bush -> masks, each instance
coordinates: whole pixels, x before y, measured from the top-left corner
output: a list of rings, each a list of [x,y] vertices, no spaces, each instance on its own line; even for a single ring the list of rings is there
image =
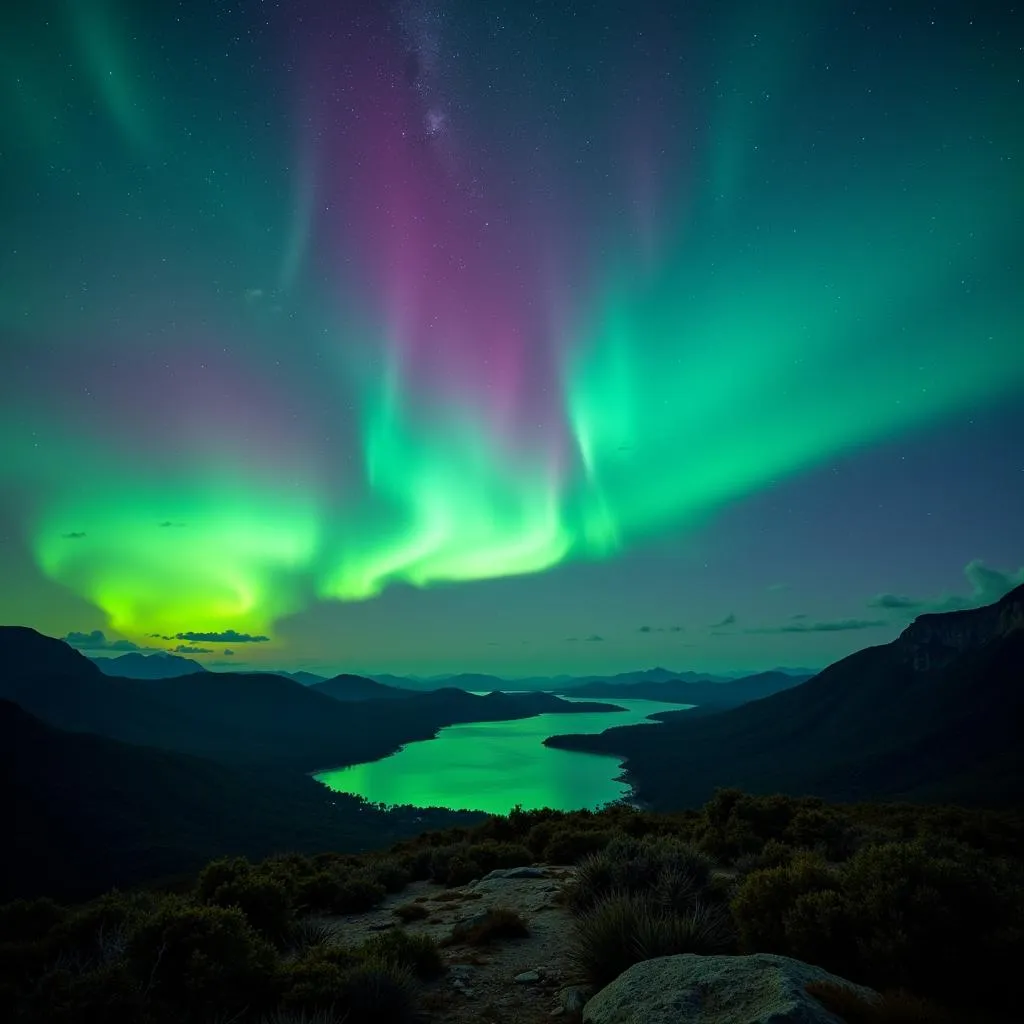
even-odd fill
[[[422,920],[429,916],[429,910],[421,903],[412,902],[395,907],[391,912],[404,923],[409,923],[416,920]]]
[[[217,886],[207,900],[209,904],[225,907],[235,906],[242,910],[250,924],[265,937],[276,943],[283,942],[294,921],[295,913],[290,895],[279,882],[252,871]]]
[[[477,864],[483,873],[498,869],[508,869],[532,864],[534,858],[530,849],[521,843],[499,842],[493,840],[482,843],[474,843],[467,850],[468,858]]]
[[[483,945],[502,939],[525,937],[529,935],[529,929],[524,919],[513,909],[501,907],[493,907],[476,917],[468,927],[457,925],[449,942],[460,941],[472,945]]]
[[[47,972],[19,1007],[18,1018],[27,1021],[45,1021],[49,1024],[80,1024],[84,1021],[95,1021],[104,1024],[134,1024],[147,1019],[146,998],[141,983],[129,974],[122,963],[113,963],[82,971],[59,967]]]
[[[357,951],[369,959],[384,961],[407,969],[418,978],[422,980],[429,980],[442,974],[445,968],[435,941],[427,935],[411,935],[401,929],[394,929],[374,936],[368,940]]]
[[[144,984],[149,995],[174,1007],[192,1011],[235,1010],[258,1003],[265,994],[275,960],[273,950],[255,931],[239,909],[196,905],[177,900],[169,900],[131,936],[126,951],[126,961],[134,977]]]
[[[344,973],[334,1006],[335,1013],[347,1024],[411,1024],[415,1020],[414,1007],[414,985],[410,972],[391,963],[371,960]]]
[[[196,882],[195,895],[200,901],[207,902],[211,900],[215,892],[224,885],[236,883],[250,876],[252,871],[252,864],[245,858],[239,857],[222,858],[209,862],[201,871]]]
[[[566,827],[554,830],[542,851],[544,861],[554,864],[575,864],[588,855],[603,850],[613,838],[610,832],[592,829],[582,830]]]
[[[788,865],[751,872],[741,883],[731,905],[738,928],[742,945],[750,952],[788,953],[789,947],[785,920],[799,897],[809,893],[838,888],[838,883],[821,857],[814,854],[802,853],[795,856]]]
[[[621,893],[605,897],[575,922],[570,956],[574,967],[592,984],[601,989],[632,965],[651,958],[682,953],[715,954],[731,949],[732,937],[729,919],[723,910],[700,904],[682,915],[665,911],[646,898],[628,893]]]
[[[365,912],[377,906],[385,897],[385,887],[363,872],[346,875],[328,871],[319,871],[300,882],[295,898],[303,911],[316,911],[340,914]]]
[[[383,857],[372,862],[368,871],[369,878],[374,882],[382,885],[387,893],[396,893],[402,891],[411,880],[411,873],[404,863],[397,857]]]
[[[666,910],[681,911],[691,908],[707,889],[711,874],[711,863],[708,857],[689,844],[670,839],[649,839],[615,838],[600,852],[586,857],[577,867],[575,879],[566,888],[569,904],[575,914],[583,913],[592,908],[601,900],[613,894],[632,893],[654,897]]]
[[[445,884],[450,887],[466,885],[476,879],[480,878],[483,872],[478,863],[466,856],[458,855],[449,860],[447,872],[444,878]]]

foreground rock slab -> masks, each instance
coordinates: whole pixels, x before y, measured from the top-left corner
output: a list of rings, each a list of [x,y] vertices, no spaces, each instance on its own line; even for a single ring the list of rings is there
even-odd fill
[[[875,992],[798,960],[771,954],[740,956],[705,956],[686,954],[653,959],[634,965],[586,1003],[583,1013],[584,1024],[838,1024],[839,1019],[804,990],[810,982],[827,982],[852,989],[871,1001],[879,997]]]

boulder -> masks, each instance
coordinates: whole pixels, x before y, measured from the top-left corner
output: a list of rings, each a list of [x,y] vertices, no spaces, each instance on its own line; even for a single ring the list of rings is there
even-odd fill
[[[852,989],[871,1001],[879,998],[877,993],[798,960],[772,954],[741,956],[707,956],[685,954],[652,959],[636,964],[586,1002],[583,1013],[584,1024],[840,1024],[840,1020],[806,992],[805,986],[812,982],[828,982]]]
[[[497,879],[509,879],[542,878],[547,877],[547,873],[544,869],[532,866],[522,866],[512,868],[492,870],[477,882],[469,887],[472,888],[481,881],[485,882]]]

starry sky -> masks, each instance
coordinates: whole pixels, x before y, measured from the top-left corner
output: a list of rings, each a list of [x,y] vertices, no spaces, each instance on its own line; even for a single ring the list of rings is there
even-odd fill
[[[1003,2],[961,3],[537,0],[42,1],[3,7],[0,37],[0,621],[29,624],[96,654],[136,649],[191,653],[209,665],[432,673],[468,670],[517,675],[606,672],[657,665],[703,670],[815,666],[895,636],[916,613],[992,601],[1024,576],[1024,13]]]

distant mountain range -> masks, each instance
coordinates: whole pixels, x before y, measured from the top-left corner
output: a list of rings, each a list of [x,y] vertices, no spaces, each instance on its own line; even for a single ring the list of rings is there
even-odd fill
[[[661,715],[662,726],[615,728],[595,736],[556,736],[546,741],[550,746],[625,756],[628,777],[640,798],[658,809],[694,807],[706,800],[717,786],[736,786],[755,793],[807,793],[838,801],[886,798],[1018,805],[1024,801],[1024,587],[1018,587],[997,603],[974,610],[919,616],[894,642],[860,651],[838,662],[799,685],[721,713],[704,715],[682,712]]]
[[[734,671],[715,674],[655,668],[614,674],[577,676],[563,675],[511,679],[490,674],[466,673],[425,677],[375,673],[366,675],[342,674],[330,678],[363,680],[358,684],[368,696],[389,697],[386,691],[374,691],[364,685],[368,682],[375,682],[392,690],[425,692],[433,690],[453,688],[479,692],[498,690],[563,692],[578,695],[577,691],[597,683],[607,683],[615,686],[671,682],[675,681],[720,683],[777,673],[805,679],[817,670],[779,667],[766,674]],[[172,678],[208,671],[199,661],[168,653],[143,654],[134,652],[115,657],[89,656],[104,674],[125,678],[152,679]],[[326,675],[304,671],[266,670],[258,673],[288,678],[307,686],[315,686],[328,680]],[[619,696],[641,697],[639,693],[619,692]],[[345,692],[339,687],[333,687],[340,693]]]
[[[571,691],[573,696],[595,697],[600,699],[631,698],[700,705],[704,712],[738,706],[747,702],[765,697],[800,684],[807,678],[775,670],[733,680],[715,681],[690,678],[631,682],[599,681],[580,685]]]

